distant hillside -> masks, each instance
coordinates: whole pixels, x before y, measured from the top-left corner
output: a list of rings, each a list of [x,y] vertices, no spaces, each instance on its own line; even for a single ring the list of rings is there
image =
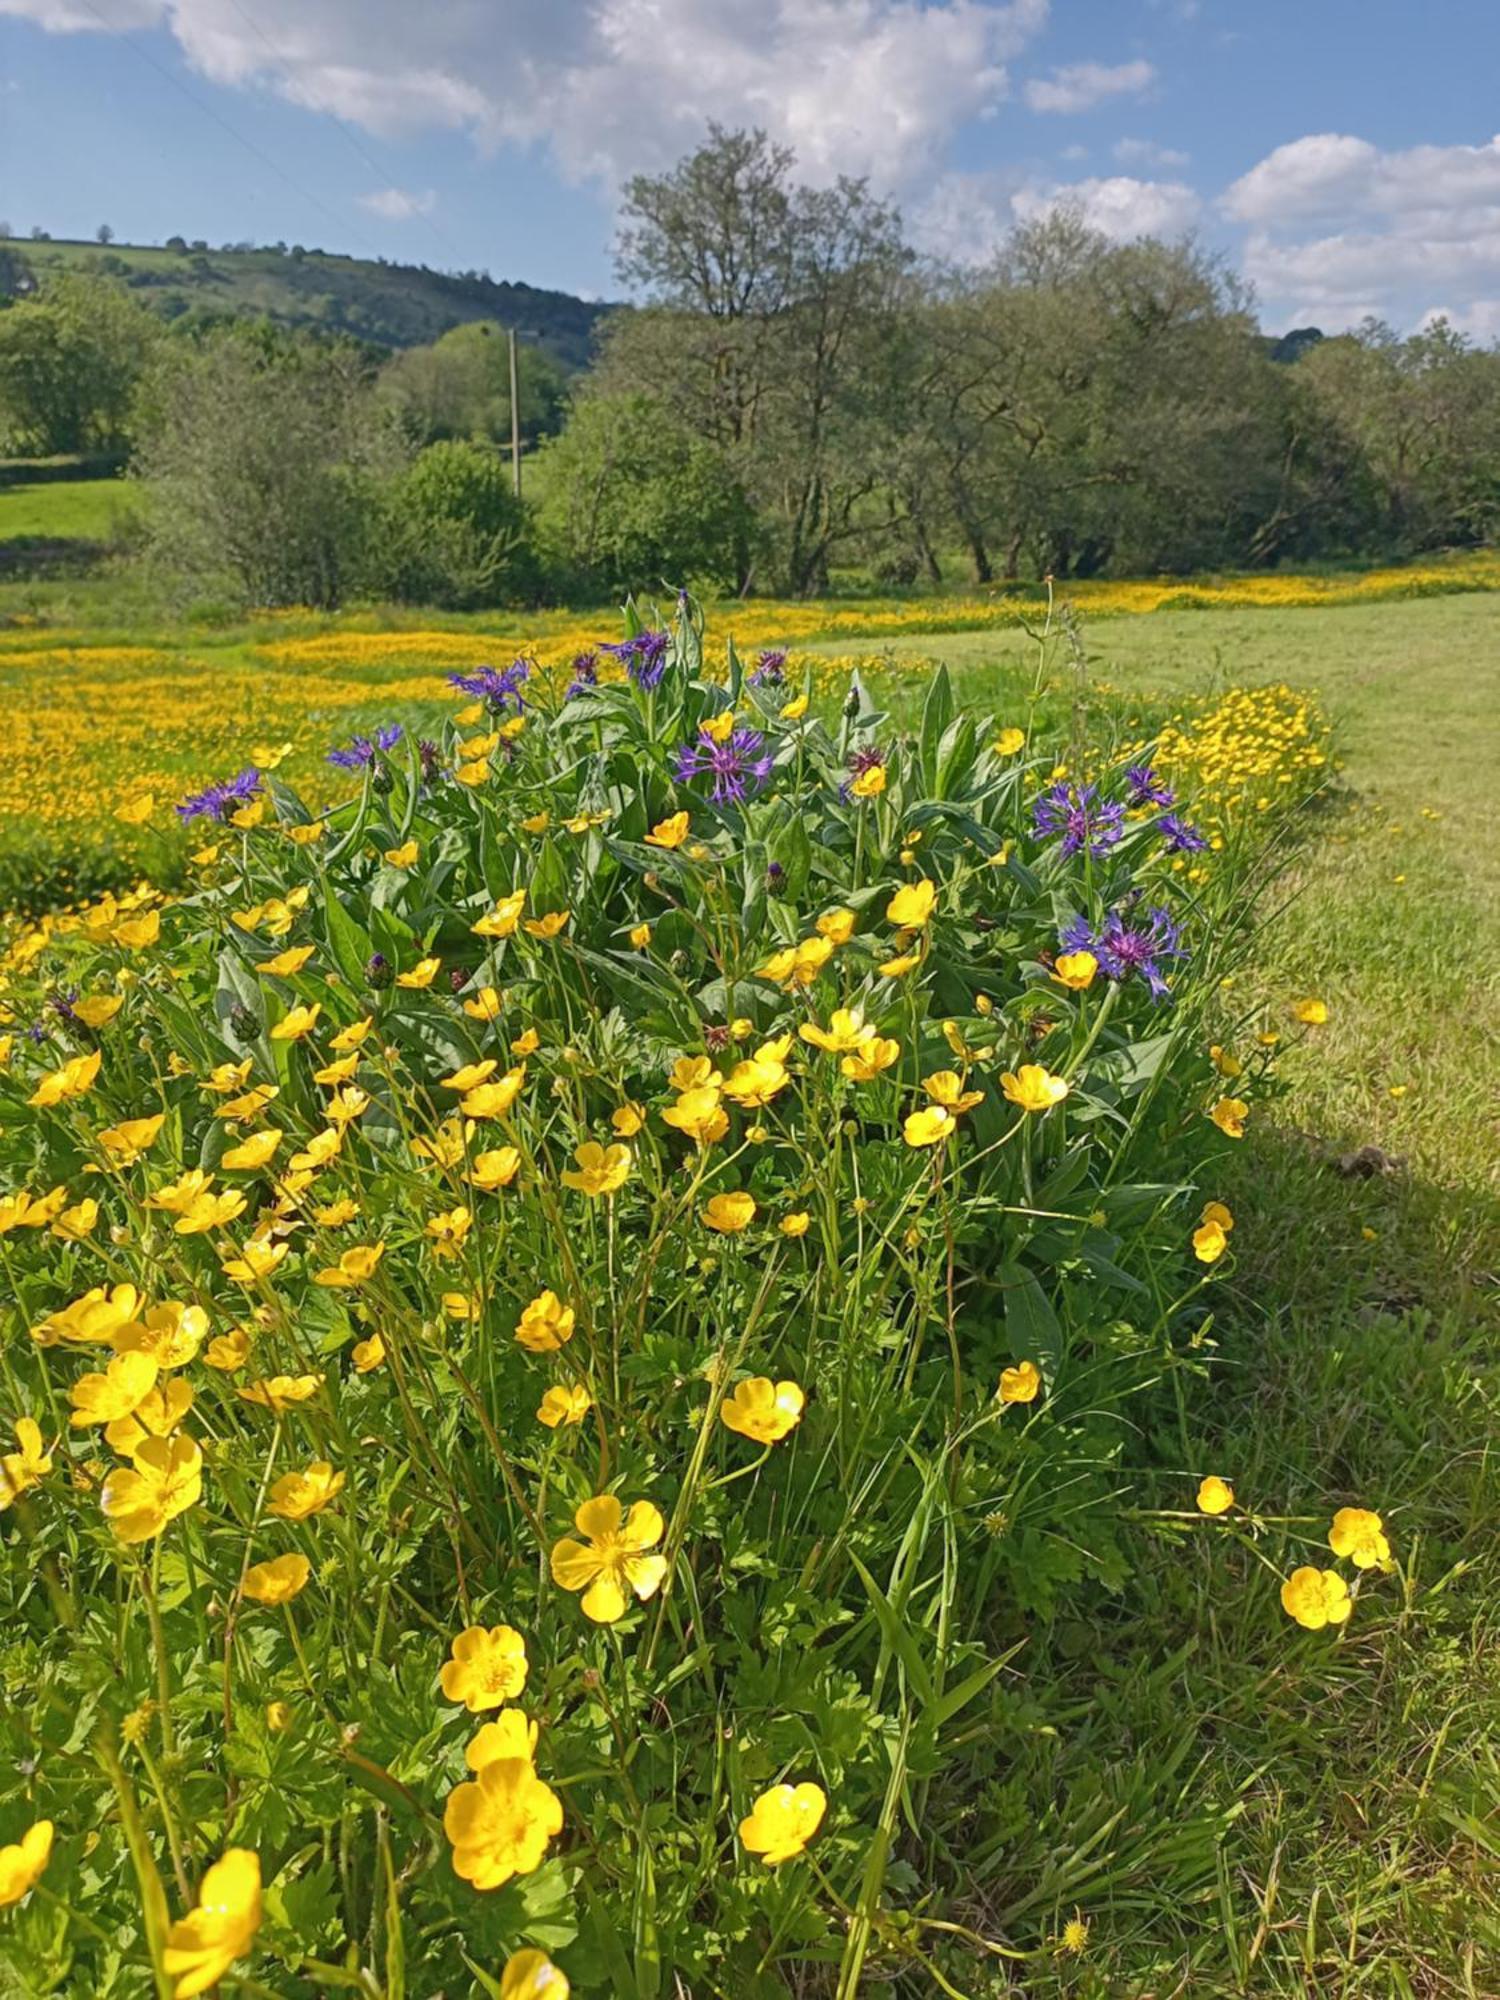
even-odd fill
[[[514,326],[520,336],[546,350],[571,371],[583,367],[590,357],[595,327],[612,308],[564,293],[490,278],[479,273],[457,274],[301,249],[212,249],[171,240],[169,248],[55,240],[13,241],[3,246],[39,279],[56,270],[85,271],[118,277],[165,317],[265,316],[285,326],[340,332],[392,349],[424,344],[464,321],[490,320]]]

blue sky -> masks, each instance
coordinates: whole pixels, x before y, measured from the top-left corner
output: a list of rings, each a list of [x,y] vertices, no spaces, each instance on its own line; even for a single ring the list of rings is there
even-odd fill
[[[77,237],[108,221],[122,240],[288,241],[461,268],[608,296],[614,192],[630,172],[663,166],[700,136],[707,118],[764,126],[796,148],[808,178],[863,172],[900,201],[915,241],[937,255],[979,263],[1015,221],[1071,200],[1112,235],[1196,230],[1253,279],[1266,325],[1345,325],[1374,310],[1406,326],[1443,310],[1482,339],[1500,338],[1500,6],[1484,0],[1070,0],[0,0],[0,220]]]

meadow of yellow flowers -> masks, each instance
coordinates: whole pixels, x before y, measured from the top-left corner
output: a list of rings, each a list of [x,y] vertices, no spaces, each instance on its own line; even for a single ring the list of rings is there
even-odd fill
[[[334,804],[292,788],[277,738],[285,646],[265,653],[267,755],[171,788],[148,760],[126,802],[145,836],[169,817],[190,844],[189,881],[173,896],[144,884],[11,929],[0,974],[0,1254],[8,1295],[0,1488],[6,1688],[0,1739],[0,1966],[21,1990],[184,1999],[213,1989],[282,1996],[854,1995],[874,1982],[968,1993],[976,1963],[1051,1958],[1048,1936],[988,1936],[964,1828],[1029,1720],[1002,1676],[1031,1622],[1107,1600],[1131,1568],[1119,1503],[1141,1403],[1190,1367],[1241,1229],[1216,1186],[1217,1164],[1274,1096],[1276,1040],[1224,1011],[1225,979],[1254,933],[1253,877],[1327,773],[1322,719],[1287,688],[1233,694],[1142,738],[1065,743],[1028,701],[994,717],[959,710],[939,669],[912,732],[893,729],[856,672],[828,715],[792,656],[709,647],[687,602],[671,623],[558,663],[450,655],[445,714],[419,735],[396,716],[347,734],[348,702],[318,708]],[[1338,1628],[1396,1559],[1377,1514],[1264,1524],[1212,1468],[1199,1468],[1179,1510],[1194,1532],[1244,1537],[1298,1628]],[[1327,1009],[1301,995],[1288,1033],[1316,1034]]]

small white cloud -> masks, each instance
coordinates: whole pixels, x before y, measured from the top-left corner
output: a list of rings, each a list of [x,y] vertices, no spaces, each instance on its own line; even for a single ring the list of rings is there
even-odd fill
[[[1142,181],[1127,177],[1089,178],[1068,182],[1037,182],[1017,170],[986,173],[953,173],[943,176],[910,218],[915,240],[934,256],[959,265],[980,266],[989,261],[1016,227],[1064,207],[1076,209],[1088,225],[1119,243],[1143,235],[1178,236],[1196,222],[1202,205],[1194,191],[1183,183]]]
[[[1032,110],[1041,113],[1075,113],[1085,111],[1110,98],[1141,93],[1154,83],[1156,73],[1152,64],[1144,59],[1113,66],[1087,62],[1056,68],[1050,78],[1029,80],[1024,87],[1025,100]]]
[[[1077,182],[1025,187],[1012,197],[1011,205],[1017,221],[1033,220],[1064,207],[1076,209],[1089,226],[1114,242],[1125,242],[1144,235],[1175,237],[1193,226],[1202,207],[1197,193],[1186,183],[1147,181],[1127,176],[1085,178]]]
[[[1113,156],[1120,164],[1130,167],[1151,168],[1168,171],[1184,169],[1189,163],[1189,155],[1183,151],[1160,145],[1152,140],[1125,137],[1117,141],[1113,148]]]
[[[1474,300],[1462,307],[1435,306],[1428,309],[1421,317],[1420,324],[1424,329],[1443,319],[1481,345],[1500,343],[1500,298]]]
[[[368,212],[388,221],[404,221],[431,215],[436,205],[436,196],[433,190],[414,192],[393,187],[359,196],[358,204]]]

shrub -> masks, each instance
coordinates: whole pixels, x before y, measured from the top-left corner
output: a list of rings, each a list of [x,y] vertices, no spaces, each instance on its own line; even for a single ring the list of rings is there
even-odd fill
[[[374,588],[402,600],[462,609],[520,601],[535,592],[535,566],[525,539],[526,514],[512,490],[510,472],[492,449],[472,443],[440,442],[426,447],[391,484],[383,504],[383,530],[373,538],[370,578]]]
[[[547,441],[536,455],[538,545],[563,595],[653,589],[668,577],[690,577],[714,586],[735,587],[743,580],[754,517],[746,497],[718,451],[645,395],[591,396],[579,399],[561,436]]]
[[[1120,1460],[1132,1401],[1195,1359],[1232,1219],[1199,1216],[1221,1150],[1265,1093],[1265,1051],[1223,1102],[1204,1024],[1266,829],[1315,782],[1321,753],[1304,707],[1281,693],[1233,698],[1169,746],[1216,852],[1168,807],[1159,775],[1101,745],[1041,741],[1023,712],[982,727],[934,676],[918,732],[898,737],[853,683],[833,727],[765,661],[710,669],[687,604],[677,620],[553,678],[517,665],[457,676],[463,707],[435,745],[387,729],[338,751],[359,793],[321,818],[253,769],[192,798],[200,886],[170,905],[146,888],[17,935],[7,958],[0,1248],[19,1326],[6,1351],[7,1683],[0,1728],[6,1892],[27,1896],[0,1950],[17,1976],[91,1991],[198,1989],[256,1949],[263,1989],[296,1996],[404,1980],[412,1993],[517,1992],[549,1954],[584,1993],[799,1994],[971,1962],[962,1860],[967,1818],[1027,1719],[998,1678],[1032,1621],[1121,1585]],[[1328,1610],[1323,1584],[1299,1586],[1297,1617]]]

